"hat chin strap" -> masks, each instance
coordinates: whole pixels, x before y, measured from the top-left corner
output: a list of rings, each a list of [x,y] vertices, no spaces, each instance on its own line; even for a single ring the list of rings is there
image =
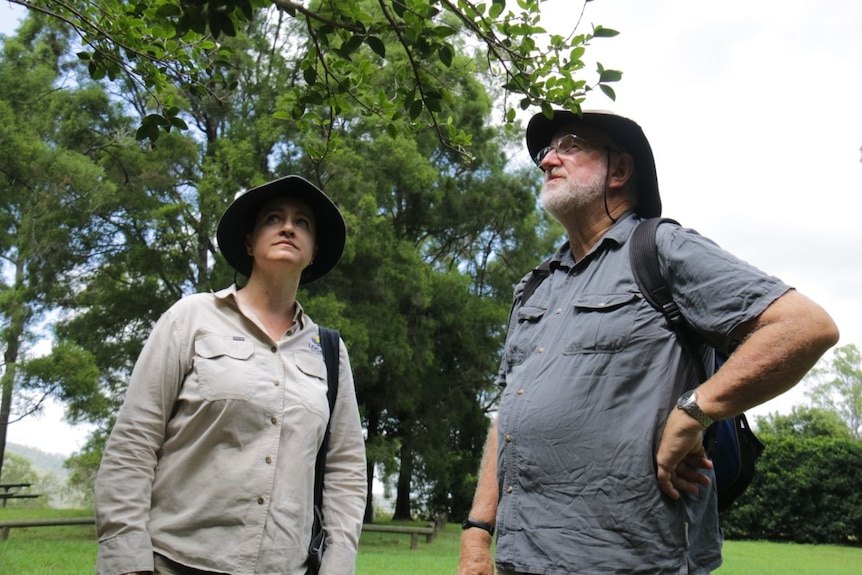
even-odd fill
[[[603,193],[603,199],[605,211],[612,224],[617,222],[617,218],[614,218],[609,211],[608,200],[609,181],[610,175],[609,171],[610,169],[611,149],[607,149],[606,168],[606,175]]]

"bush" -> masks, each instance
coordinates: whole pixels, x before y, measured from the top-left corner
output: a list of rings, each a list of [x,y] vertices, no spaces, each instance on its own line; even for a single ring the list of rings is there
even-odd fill
[[[845,439],[818,437],[809,438],[761,436],[766,448],[758,463],[755,477],[750,487],[729,511],[722,514],[721,523],[728,539],[760,539],[801,543],[836,544],[859,543],[862,539],[862,464],[862,443]]]

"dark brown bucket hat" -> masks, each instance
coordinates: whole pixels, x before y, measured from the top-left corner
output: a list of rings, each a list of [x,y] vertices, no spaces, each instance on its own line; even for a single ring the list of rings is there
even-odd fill
[[[531,157],[535,157],[540,150],[549,145],[551,138],[561,126],[574,123],[581,123],[595,127],[609,134],[620,149],[629,153],[633,156],[637,173],[638,189],[638,204],[635,211],[644,218],[660,216],[662,209],[654,157],[649,143],[641,127],[634,121],[608,111],[595,110],[583,111],[580,115],[566,110],[555,110],[551,119],[541,113],[534,115],[529,121],[526,132],[526,143]]]
[[[346,240],[346,226],[340,211],[324,192],[300,176],[290,175],[248,190],[237,197],[224,212],[218,225],[217,234],[218,245],[227,262],[238,272],[248,277],[252,272],[253,258],[246,252],[245,237],[252,230],[255,216],[264,203],[273,198],[283,196],[298,198],[308,204],[314,213],[316,224],[316,238],[317,252],[313,262],[302,273],[300,285],[307,284],[322,277],[336,266],[342,256]]]

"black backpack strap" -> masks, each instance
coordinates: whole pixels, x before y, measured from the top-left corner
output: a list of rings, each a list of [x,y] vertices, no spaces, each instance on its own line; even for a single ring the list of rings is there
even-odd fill
[[[530,276],[525,283],[524,288],[521,294],[519,305],[524,305],[533,294],[538,286],[549,276],[551,272],[550,265],[551,259],[549,258],[544,261],[538,267],[533,269]]]
[[[698,352],[698,346],[689,326],[672,296],[660,268],[656,239],[657,227],[663,223],[680,224],[670,218],[651,218],[637,223],[630,239],[630,260],[636,282],[645,299],[656,309],[664,315],[672,329],[676,332],[680,344],[693,362],[701,383],[707,379],[706,372],[702,358]]]
[[[327,395],[330,411],[330,419],[327,423],[325,434],[317,455],[315,469],[314,500],[316,508],[322,512],[322,499],[324,470],[330,432],[331,417],[333,412],[337,396],[339,373],[339,342],[340,336],[339,331],[319,326],[319,333],[322,350],[327,370]]]
[[[508,325],[510,325],[514,314],[517,309],[525,304],[535,291],[538,286],[550,275],[551,271],[550,266],[551,258],[548,258],[537,267],[532,270],[524,285],[519,297],[514,298],[510,311]]]

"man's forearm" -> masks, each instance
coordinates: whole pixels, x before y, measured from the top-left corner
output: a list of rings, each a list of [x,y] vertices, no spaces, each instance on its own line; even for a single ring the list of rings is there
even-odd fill
[[[495,523],[498,500],[497,471],[497,423],[496,418],[491,426],[486,441],[480,469],[477,487],[470,514],[470,518],[489,523],[493,525]]]

